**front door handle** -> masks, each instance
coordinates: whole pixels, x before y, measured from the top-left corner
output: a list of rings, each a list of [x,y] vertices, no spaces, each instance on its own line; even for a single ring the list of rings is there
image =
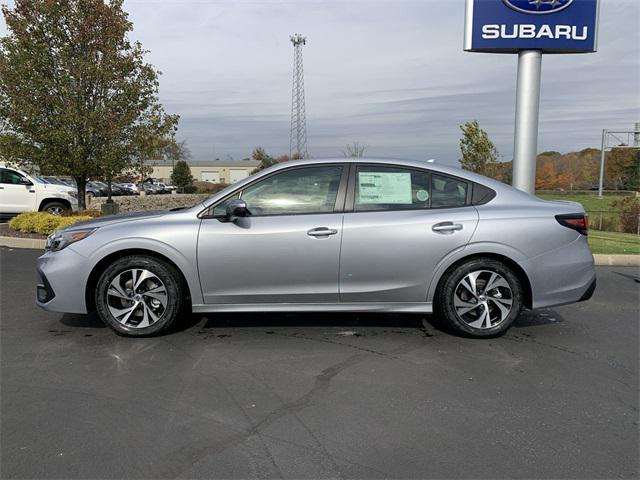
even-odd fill
[[[455,224],[452,222],[443,222],[437,224],[432,227],[432,230],[437,233],[452,233],[463,229],[463,224]]]
[[[326,227],[318,227],[313,229],[312,229],[307,232],[307,235],[314,237],[326,237],[332,235],[334,235],[338,233],[338,231],[334,229],[330,229]]]

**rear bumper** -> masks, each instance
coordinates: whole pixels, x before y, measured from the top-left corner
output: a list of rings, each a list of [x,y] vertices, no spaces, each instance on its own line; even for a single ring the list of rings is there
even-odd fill
[[[590,300],[593,295],[594,291],[595,292],[597,280],[595,277],[592,282],[587,289],[583,295],[579,300],[580,302]]]
[[[523,262],[522,266],[528,274],[532,289],[532,308],[540,308],[563,305],[588,300],[593,295],[596,285],[596,275],[593,257],[585,237],[581,235],[576,241],[559,249],[541,255]]]

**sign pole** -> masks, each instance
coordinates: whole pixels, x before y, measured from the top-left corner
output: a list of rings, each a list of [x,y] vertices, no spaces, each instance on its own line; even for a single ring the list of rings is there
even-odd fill
[[[531,194],[535,194],[536,164],[538,133],[542,52],[538,50],[523,50],[518,53],[518,65],[516,103],[515,135],[512,185],[516,188]]]

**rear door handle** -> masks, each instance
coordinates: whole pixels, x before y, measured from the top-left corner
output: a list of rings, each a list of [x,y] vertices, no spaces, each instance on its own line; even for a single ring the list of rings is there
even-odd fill
[[[435,225],[432,228],[433,231],[439,233],[452,233],[463,229],[463,224],[455,224],[452,222],[443,222]]]
[[[337,234],[339,232],[335,229],[330,229],[326,227],[318,227],[313,229],[312,229],[307,232],[307,235],[314,237],[325,237]]]

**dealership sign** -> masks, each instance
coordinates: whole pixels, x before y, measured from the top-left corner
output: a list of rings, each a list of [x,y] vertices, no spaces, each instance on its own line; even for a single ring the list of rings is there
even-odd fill
[[[516,53],[523,50],[536,50],[546,53],[583,53],[597,51],[598,0],[466,0],[466,11],[464,48],[466,51],[495,53]]]

